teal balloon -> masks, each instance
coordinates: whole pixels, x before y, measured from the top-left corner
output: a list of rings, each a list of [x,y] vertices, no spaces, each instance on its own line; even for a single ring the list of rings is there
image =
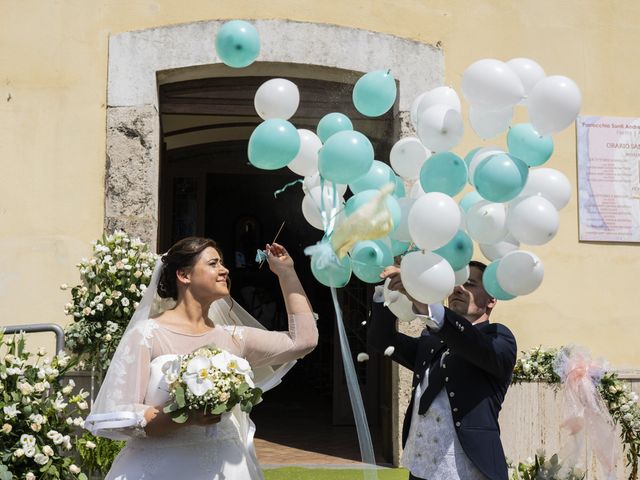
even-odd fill
[[[473,181],[477,191],[484,199],[494,202],[502,203],[507,202],[513,199],[521,192],[525,185],[528,177],[528,166],[521,160],[509,154],[499,153],[490,156],[482,160],[475,169]]]
[[[368,172],[355,180],[349,184],[349,187],[354,194],[367,190],[375,189],[377,190],[390,183],[396,184],[396,175],[388,165],[378,160],[374,160]]]
[[[389,238],[391,245],[391,249],[393,257],[406,253],[410,246],[412,242],[405,242],[394,239],[393,238]]]
[[[474,249],[472,239],[464,231],[459,230],[451,241],[442,247],[433,251],[449,262],[454,271],[458,271],[467,265],[472,259]]]
[[[329,138],[319,151],[318,158],[318,168],[321,176],[326,180],[341,184],[347,184],[352,182],[367,173],[373,164],[374,156],[373,146],[367,137],[359,132],[351,130],[336,133]]]
[[[509,153],[525,162],[528,166],[533,167],[540,166],[547,162],[553,153],[554,148],[553,139],[549,136],[541,137],[531,124],[517,124],[510,128],[507,137],[507,142]]]
[[[259,168],[267,170],[274,170],[284,167],[295,158],[300,148],[300,138],[297,130],[291,123],[285,120],[277,119],[270,119],[261,123],[253,132],[249,140],[248,149],[248,155],[250,163]]]
[[[341,288],[347,285],[351,277],[352,273],[351,261],[349,256],[345,256],[342,260],[338,260],[337,257],[333,257],[333,260],[329,262],[321,258],[324,256],[315,253],[311,258],[311,269],[314,276],[320,283],[328,287]]]
[[[470,166],[470,164],[474,156],[482,147],[477,147],[468,152],[464,159],[465,163],[468,169]]]
[[[441,152],[433,155],[426,160],[421,169],[420,176],[420,182],[422,187],[425,192],[441,192],[453,197],[460,192],[465,186],[467,182],[467,167],[464,161],[456,155],[450,152]]]
[[[241,68],[246,67],[255,61],[260,51],[260,41],[257,29],[251,24],[245,21],[237,20],[224,23],[216,35],[215,44],[216,52],[221,61],[228,66],[235,68]]]
[[[358,242],[355,244],[350,253],[354,275],[361,280],[368,283],[378,283],[382,281],[380,275],[386,266],[393,265],[393,256],[390,248],[383,242],[379,240],[367,240]]]
[[[364,115],[370,117],[375,117],[380,116],[389,111],[395,102],[397,94],[397,89],[395,80],[388,70],[380,70],[367,73],[360,78],[356,83],[354,87],[352,96],[354,105],[359,112]]]
[[[325,115],[318,124],[316,132],[323,144],[333,135],[341,131],[346,131],[353,130],[353,125],[348,117],[341,113],[335,112]]]
[[[381,192],[377,190],[365,190],[367,191],[360,192],[354,195],[347,200],[344,211],[347,216],[352,215],[357,210],[370,201]],[[385,203],[391,214],[394,226],[394,230],[399,226],[402,216],[401,209],[396,198],[391,195],[388,195]]]
[[[464,195],[459,204],[466,214],[470,208],[479,201],[483,201],[484,199],[477,191],[473,190]]]
[[[396,175],[395,176],[395,180],[396,186],[393,195],[397,198],[401,198],[406,196],[406,192],[405,185],[403,179]]]
[[[500,285],[497,279],[496,273],[500,260],[496,260],[488,265],[483,274],[482,282],[484,288],[490,296],[498,300],[510,300],[516,297],[506,292]]]

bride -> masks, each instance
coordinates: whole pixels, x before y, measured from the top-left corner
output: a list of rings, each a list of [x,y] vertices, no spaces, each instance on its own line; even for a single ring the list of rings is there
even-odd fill
[[[278,277],[289,318],[289,330],[285,332],[267,331],[229,297],[229,272],[222,263],[221,252],[213,240],[190,236],[178,242],[158,262],[151,281],[118,346],[85,426],[95,435],[128,441],[115,460],[106,478],[112,480],[188,478],[194,480],[254,480],[263,478],[253,447],[254,426],[249,417],[236,406],[229,414],[217,415],[192,412],[186,424],[175,423],[162,409],[169,399],[168,387],[164,380],[163,366],[180,355],[189,353],[201,347],[211,345],[247,359],[252,368],[256,385],[264,391],[274,387],[295,362],[315,348],[318,338],[315,316],[295,271],[292,259],[280,244],[266,245],[269,267]]]

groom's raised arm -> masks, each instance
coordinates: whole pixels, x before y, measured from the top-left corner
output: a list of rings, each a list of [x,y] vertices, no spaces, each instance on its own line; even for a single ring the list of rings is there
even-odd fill
[[[399,363],[410,370],[414,370],[419,339],[398,332],[396,328],[396,318],[388,308],[384,307],[383,303],[374,301],[372,304],[371,316],[367,336],[367,341],[368,347],[375,351],[382,353],[390,346],[394,346],[394,351],[390,358]]]

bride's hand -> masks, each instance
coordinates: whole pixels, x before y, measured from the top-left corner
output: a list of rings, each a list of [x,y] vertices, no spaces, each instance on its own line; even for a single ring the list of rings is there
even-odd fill
[[[284,273],[286,273],[294,270],[294,264],[292,259],[282,245],[275,243],[266,245],[266,250],[269,266],[273,273],[279,276]]]
[[[221,419],[221,415],[210,414],[206,414],[201,410],[192,410],[189,415],[189,418],[186,424],[205,427],[219,423]]]

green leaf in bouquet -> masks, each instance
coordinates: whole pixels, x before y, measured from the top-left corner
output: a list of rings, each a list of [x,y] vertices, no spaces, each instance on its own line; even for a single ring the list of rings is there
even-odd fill
[[[253,395],[250,401],[255,405],[256,404],[262,401],[262,390],[258,388],[254,388],[256,389],[253,389]]]
[[[242,403],[241,406],[241,410],[246,413],[250,413],[252,408],[253,408],[253,403],[249,401],[248,402]]]
[[[182,386],[178,385],[175,390],[175,401],[177,404],[179,408],[184,408],[186,405],[185,398],[185,394],[184,390]]]
[[[218,404],[211,410],[211,414],[218,415],[227,411],[227,405],[225,404]]]
[[[180,424],[184,423],[188,420],[189,416],[188,412],[183,410],[175,412],[171,412],[171,416],[173,421]]]
[[[250,387],[248,383],[244,382],[238,387],[237,391],[239,395],[242,395],[249,390]]]
[[[83,473],[80,473],[78,476],[78,480],[88,480],[87,476]]]
[[[3,464],[0,464],[0,480],[13,480],[13,476],[12,472],[8,470],[7,466]]]
[[[163,412],[166,413],[170,413],[176,411],[180,408],[177,404],[176,402],[171,402],[173,403],[168,404],[163,408]]]

